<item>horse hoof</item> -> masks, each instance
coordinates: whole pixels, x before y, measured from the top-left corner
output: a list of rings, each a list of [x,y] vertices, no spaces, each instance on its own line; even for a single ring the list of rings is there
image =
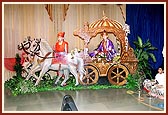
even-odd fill
[[[35,85],[36,86],[39,84],[36,82]]]
[[[60,85],[63,86],[61,87],[68,85],[65,83]]]
[[[75,86],[78,86],[80,84],[75,84]]]

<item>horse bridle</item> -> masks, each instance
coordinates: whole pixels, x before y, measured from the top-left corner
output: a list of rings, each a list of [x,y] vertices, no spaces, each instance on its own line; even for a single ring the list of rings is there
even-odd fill
[[[41,49],[40,45],[41,39],[40,40],[36,39],[34,39],[36,44],[37,44],[35,49],[33,50],[35,51],[29,51],[32,53],[30,54],[34,56],[35,55],[39,57],[44,59],[51,58],[56,58],[54,57],[46,57],[52,53],[50,52],[48,52],[44,57],[39,55],[41,53],[37,52],[40,51],[40,47]]]
[[[39,53],[38,51],[40,51],[40,44],[39,43],[41,42],[41,38],[40,40],[36,39],[34,39],[34,40],[36,44],[36,46],[34,50],[35,51],[31,51],[30,49],[31,55],[35,56],[33,55],[37,55],[38,57]],[[32,46],[34,47],[35,44]]]
[[[18,44],[18,50],[22,50],[23,48],[23,50],[26,54],[30,54],[31,53],[26,50],[29,49],[31,45],[31,40],[29,38],[27,43],[25,43],[27,41],[24,41],[24,43],[25,44],[21,43],[21,49]],[[28,47],[25,48],[25,47],[28,43]]]

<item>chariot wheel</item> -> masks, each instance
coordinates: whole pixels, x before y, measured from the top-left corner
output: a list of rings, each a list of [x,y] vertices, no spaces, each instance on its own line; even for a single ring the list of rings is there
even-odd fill
[[[86,65],[84,66],[86,73],[87,74],[83,76],[82,81],[80,80],[79,79],[80,83],[80,84],[85,85],[91,85],[97,83],[99,76],[98,72],[96,68],[90,65]]]
[[[126,79],[128,76],[129,72],[127,68],[123,65],[119,64],[115,65],[114,65],[109,68],[108,75],[108,79],[111,84],[116,85],[124,85],[125,84],[127,80]]]

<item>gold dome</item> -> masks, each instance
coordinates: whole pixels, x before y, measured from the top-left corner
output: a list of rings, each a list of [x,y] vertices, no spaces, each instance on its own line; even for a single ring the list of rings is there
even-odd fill
[[[112,28],[121,29],[122,27],[122,25],[118,22],[114,20],[112,20],[105,16],[103,16],[103,18],[97,21],[90,24],[89,27],[90,29],[95,28],[103,28],[101,27],[107,28],[105,27],[109,28],[111,27]]]

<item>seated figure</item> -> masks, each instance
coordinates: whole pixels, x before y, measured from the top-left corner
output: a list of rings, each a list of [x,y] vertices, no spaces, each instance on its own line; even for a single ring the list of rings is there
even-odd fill
[[[164,86],[165,80],[164,72],[163,72],[162,68],[158,68],[158,72],[155,77],[155,81],[157,85],[158,83],[158,86]]]
[[[103,38],[103,39],[98,46],[98,48],[94,50],[94,51],[89,54],[89,56],[94,57],[98,54],[99,54],[103,57],[105,57],[107,61],[111,61],[112,60],[115,55],[116,57],[116,50],[114,48],[113,42],[108,38],[108,34],[105,30],[101,35]]]
[[[164,99],[164,91],[165,77],[164,73],[162,69],[163,68],[158,68],[158,72],[155,77],[155,79],[151,81],[151,80],[146,79],[143,83],[144,87],[144,90],[147,91],[148,95],[150,96],[157,97],[161,99]]]

